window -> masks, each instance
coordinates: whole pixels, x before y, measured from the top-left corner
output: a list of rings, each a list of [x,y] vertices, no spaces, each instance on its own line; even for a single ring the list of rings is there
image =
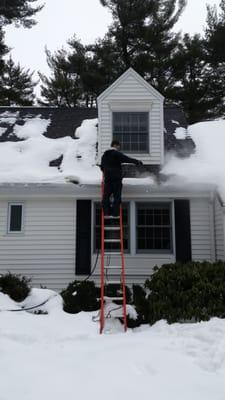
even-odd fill
[[[136,226],[137,244],[137,252],[163,252],[165,253],[172,252],[172,234],[171,211],[171,203],[137,203],[136,208],[136,214],[137,222]]]
[[[148,145],[149,120],[147,112],[113,112],[113,139],[119,140],[121,144],[121,149],[125,151],[136,152],[149,152]]]
[[[22,231],[22,227],[23,211],[23,205],[21,204],[11,204],[13,203],[9,204],[9,209],[8,228],[8,232],[11,233],[17,233]]]
[[[96,251],[101,248],[101,209],[100,204],[95,204],[95,212],[94,235],[94,250]],[[123,217],[123,227],[124,245],[124,249],[127,253],[129,250],[130,241],[129,228],[129,205],[124,202],[122,211]],[[109,230],[105,229],[105,239],[113,239],[118,240],[120,237],[120,231],[116,229]],[[111,252],[120,250],[120,242],[105,242],[105,250]],[[118,227],[119,221],[118,219],[106,219],[105,222],[105,227],[109,226],[114,228]]]

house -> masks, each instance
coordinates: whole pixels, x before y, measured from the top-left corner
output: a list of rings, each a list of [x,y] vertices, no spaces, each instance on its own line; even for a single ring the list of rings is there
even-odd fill
[[[100,259],[99,255],[101,182],[101,172],[97,165],[104,151],[108,148],[113,137],[121,140],[123,152],[144,161],[144,168],[138,168],[125,166],[125,173],[123,196],[124,242],[126,257],[126,278],[128,284],[144,282],[151,274],[155,265],[159,266],[166,263],[225,259],[224,218],[224,204],[215,184],[209,183],[186,183],[162,172],[167,154],[175,154],[184,161],[193,154],[195,146],[188,134],[185,116],[179,107],[165,104],[162,95],[130,68],[98,97],[98,109],[79,108],[71,109],[23,107],[0,107],[0,273],[11,272],[31,277],[34,285],[40,285],[59,290],[75,279],[83,280],[94,270],[91,278],[99,284],[100,272]],[[109,262],[117,263],[117,255],[111,255]]]

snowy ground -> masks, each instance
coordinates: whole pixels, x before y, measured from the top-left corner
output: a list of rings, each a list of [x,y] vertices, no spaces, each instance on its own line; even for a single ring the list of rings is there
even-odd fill
[[[151,327],[145,326],[123,333],[117,324],[110,323],[111,333],[99,335],[97,323],[92,322],[92,317],[95,313],[66,314],[61,309],[61,299],[53,296],[48,307],[50,315],[35,315],[25,312],[0,312],[0,373],[1,379],[0,400],[45,400],[49,399],[60,400],[64,399],[99,400],[141,399],[164,400],[225,400],[225,320],[214,319],[210,321],[196,324],[178,324],[168,325],[163,320]],[[16,308],[16,304],[10,301],[8,297],[0,293],[0,309]],[[33,299],[29,298],[26,305],[30,305]],[[36,301],[45,298],[36,296]],[[47,296],[53,293],[48,291]]]

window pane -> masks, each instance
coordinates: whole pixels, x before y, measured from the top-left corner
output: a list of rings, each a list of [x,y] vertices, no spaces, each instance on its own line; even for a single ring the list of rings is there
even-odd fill
[[[9,227],[10,232],[17,232],[22,230],[22,205],[10,205],[10,227]]]
[[[113,112],[113,139],[119,140],[121,143],[121,149],[125,151],[142,152],[148,151],[148,136],[149,132],[148,123],[148,112]]]
[[[137,250],[150,251],[172,251],[172,233],[171,220],[170,216],[171,210],[170,204],[166,203],[137,203]]]

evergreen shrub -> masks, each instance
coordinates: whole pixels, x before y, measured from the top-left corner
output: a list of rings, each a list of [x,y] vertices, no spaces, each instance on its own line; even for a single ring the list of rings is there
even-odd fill
[[[138,317],[137,321],[136,321],[138,325],[146,323],[148,323],[148,311],[149,307],[148,306],[148,302],[146,292],[144,288],[142,286],[138,285],[133,285],[132,289],[133,295],[133,299],[132,303],[137,311]]]
[[[9,295],[9,297],[15,301],[20,302],[24,300],[28,295],[30,291],[30,282],[31,280],[26,277],[12,274],[10,273],[6,273],[8,274],[1,275],[0,278],[0,291],[4,293],[5,294]]]
[[[108,284],[105,288],[105,296],[114,297],[122,297],[121,286],[120,284]],[[131,302],[132,294],[130,289],[126,285],[126,302],[129,303]],[[115,301],[114,299],[113,302],[117,303],[116,299]],[[121,304],[121,301],[119,301],[119,304]]]
[[[81,311],[94,311],[99,309],[99,301],[96,299],[99,298],[100,293],[98,288],[96,288],[94,281],[77,281],[75,280],[69,284],[67,288],[60,293],[63,298],[64,302],[64,311],[71,313],[77,313]]]
[[[148,305],[147,316],[148,323],[152,324],[161,319],[165,319],[170,323],[186,321],[195,321],[208,320],[212,317],[216,317],[225,318],[225,263],[221,261],[210,263],[206,262],[192,262],[185,264],[178,263],[172,264],[164,264],[161,268],[155,267],[154,272],[150,279],[146,281],[145,286],[150,292],[147,298]]]

